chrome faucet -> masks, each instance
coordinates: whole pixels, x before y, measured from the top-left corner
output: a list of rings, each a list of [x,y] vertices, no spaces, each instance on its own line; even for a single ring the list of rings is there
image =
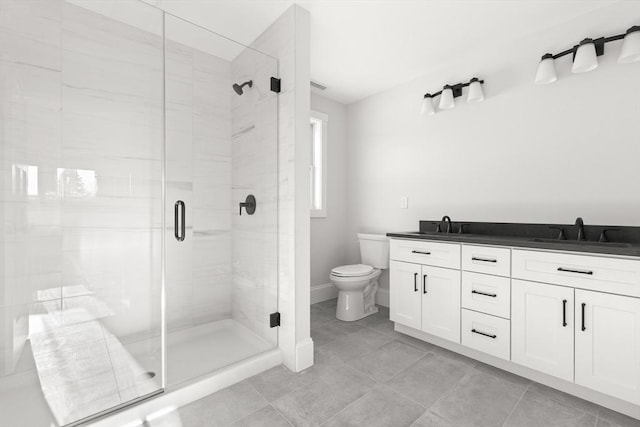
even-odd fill
[[[578,217],[575,222],[575,227],[576,225],[578,229],[577,236],[577,240],[580,241],[584,241],[586,240],[584,226],[584,222],[582,218]]]
[[[446,227],[445,233],[452,233],[452,225],[451,220],[449,216],[444,216],[441,221],[445,222],[447,225],[447,229]]]

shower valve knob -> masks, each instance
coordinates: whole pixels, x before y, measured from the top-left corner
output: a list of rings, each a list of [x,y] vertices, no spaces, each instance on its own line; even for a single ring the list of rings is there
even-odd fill
[[[244,207],[246,212],[248,215],[252,215],[255,213],[256,207],[256,200],[254,196],[250,194],[246,197],[245,202],[243,202],[239,203],[239,215],[242,215],[242,208]]]

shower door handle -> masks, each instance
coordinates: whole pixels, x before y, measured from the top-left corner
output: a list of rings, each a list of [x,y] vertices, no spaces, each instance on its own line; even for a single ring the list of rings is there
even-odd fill
[[[179,199],[175,204],[174,209],[174,235],[177,241],[181,242],[185,240],[186,232],[186,214],[185,203]]]

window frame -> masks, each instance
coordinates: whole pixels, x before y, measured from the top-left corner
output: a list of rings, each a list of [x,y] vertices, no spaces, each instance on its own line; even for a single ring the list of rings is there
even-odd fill
[[[329,118],[327,114],[312,110],[311,109],[310,122],[312,132],[311,139],[311,157],[309,166],[310,170],[310,218],[327,218],[327,158],[328,124]],[[320,181],[320,198],[321,208],[317,209],[313,208],[312,200],[317,194],[317,188],[314,189],[314,183]],[[314,160],[316,154],[320,154],[320,180],[317,179],[318,167]],[[321,148],[316,147],[318,137],[316,136],[319,130]]]

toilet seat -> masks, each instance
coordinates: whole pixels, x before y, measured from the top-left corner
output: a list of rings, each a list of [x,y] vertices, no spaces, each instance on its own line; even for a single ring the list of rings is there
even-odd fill
[[[331,274],[336,277],[356,277],[367,276],[373,272],[374,268],[368,265],[360,264],[356,264],[352,265],[346,265],[337,267],[331,270]]]

